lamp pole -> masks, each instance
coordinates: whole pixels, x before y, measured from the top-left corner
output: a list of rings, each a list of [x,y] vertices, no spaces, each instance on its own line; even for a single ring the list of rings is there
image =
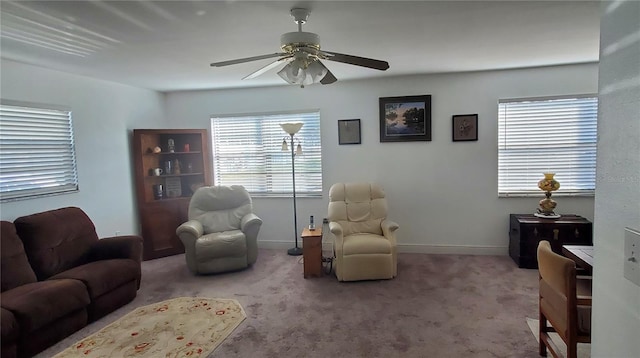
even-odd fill
[[[302,249],[298,247],[298,235],[297,218],[296,195],[295,170],[295,162],[294,157],[295,159],[294,144],[294,133],[290,133],[291,152],[292,170],[293,194],[293,203],[294,225],[294,229],[295,247],[288,250],[288,254],[293,256],[297,256],[302,255]]]

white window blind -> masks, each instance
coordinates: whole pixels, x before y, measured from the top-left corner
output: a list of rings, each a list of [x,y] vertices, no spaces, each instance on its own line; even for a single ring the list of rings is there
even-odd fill
[[[294,137],[294,145],[301,144],[303,155],[295,155],[296,194],[313,196],[322,194],[321,142],[320,137],[320,116],[318,111],[302,113],[286,113],[247,115],[211,118],[214,178],[215,185],[243,185],[249,192],[260,196],[279,195],[287,195],[292,193],[292,168],[290,135],[283,131],[279,123],[302,122],[303,126]],[[281,151],[283,139],[286,139],[289,148],[287,152]]]
[[[51,108],[38,108],[31,105],[14,104],[3,100],[0,106],[0,193],[2,201],[25,199],[34,197],[78,191],[78,185],[72,123],[70,111]]]
[[[597,109],[598,101],[596,95],[510,100],[499,100],[498,137],[498,196],[514,196],[541,195],[536,183],[543,178],[543,172],[556,172],[555,178],[562,186],[552,195],[593,195],[595,190],[597,126]]]

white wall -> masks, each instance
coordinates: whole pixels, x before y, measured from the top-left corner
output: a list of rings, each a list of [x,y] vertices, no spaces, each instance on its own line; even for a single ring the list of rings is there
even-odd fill
[[[389,197],[390,216],[400,224],[399,243],[402,251],[507,254],[508,214],[534,212],[538,198],[497,198],[497,100],[503,98],[597,92],[597,64],[489,72],[414,76],[362,81],[344,81],[328,86],[310,86],[304,89],[290,86],[236,90],[177,92],[164,95],[151,91],[63,73],[3,60],[1,96],[6,99],[65,105],[73,109],[80,185],[79,193],[1,204],[0,213],[3,220],[12,220],[18,216],[69,205],[82,207],[95,222],[100,236],[139,232],[133,187],[130,131],[135,128],[208,128],[211,114],[225,114],[320,109],[322,122],[324,198],[299,198],[298,213],[300,227],[306,224],[309,214],[319,219],[326,216],[327,194],[330,184],[341,181],[371,180],[382,184]],[[432,94],[432,142],[379,143],[378,97]],[[255,198],[255,209],[264,220],[260,236],[261,246],[288,247],[293,243],[292,207],[290,198]],[[451,114],[479,113],[479,140],[475,142],[451,142]],[[362,145],[337,145],[337,119],[361,118],[362,124]],[[593,198],[558,198],[560,213],[575,213],[593,220]]]
[[[400,251],[506,254],[508,245],[508,213],[530,213],[535,211],[539,198],[497,198],[497,99],[523,97],[591,93],[597,93],[597,64],[580,65],[488,72],[411,76],[362,81],[345,81],[326,86],[309,86],[303,89],[293,86],[233,90],[174,92],[166,95],[166,116],[172,127],[208,128],[211,114],[229,114],[317,109],[321,110],[324,197],[320,199],[302,198],[298,201],[299,227],[306,225],[309,214],[321,219],[326,216],[329,188],[332,183],[344,181],[375,181],[382,185],[387,193],[390,210],[389,217],[401,224],[398,232]],[[430,94],[432,98],[432,142],[379,143],[378,97],[413,95]],[[263,246],[290,246],[293,241],[292,199],[254,198],[255,208],[264,221],[259,238]],[[479,140],[475,142],[451,142],[451,115],[479,113]],[[362,144],[338,146],[337,119],[361,118]],[[559,213],[575,213],[593,220],[593,198],[557,197]]]
[[[43,198],[1,203],[0,208],[1,219],[11,221],[20,216],[66,206],[77,206],[83,209],[93,221],[100,236],[112,236],[118,230],[122,235],[139,232],[132,174],[131,145],[131,129],[144,127],[155,128],[164,128],[163,95],[156,92],[31,66],[2,59],[1,64],[1,79],[0,96],[4,99],[64,106],[72,110],[80,192]]]
[[[598,144],[597,163],[597,185],[594,228],[595,250],[593,309],[592,357],[640,357],[640,287],[625,279],[623,274],[624,250],[624,227],[630,227],[640,231],[640,61],[640,2],[636,1],[602,3],[600,52]]]

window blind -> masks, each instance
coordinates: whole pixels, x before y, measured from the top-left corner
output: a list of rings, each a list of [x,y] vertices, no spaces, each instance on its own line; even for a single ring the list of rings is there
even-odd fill
[[[292,168],[290,135],[283,131],[279,123],[302,122],[303,126],[294,137],[294,146],[301,144],[303,155],[295,155],[296,194],[309,195],[322,195],[321,141],[320,136],[320,113],[316,112],[263,114],[221,117],[211,117],[214,178],[215,185],[243,185],[250,193],[264,196],[273,195],[287,195],[292,193]],[[287,141],[288,151],[281,151],[283,139]]]
[[[4,101],[0,105],[0,193],[2,201],[16,200],[48,195],[78,191],[78,185],[71,111],[48,108],[38,108],[28,105],[14,105]]]
[[[561,187],[554,195],[593,195],[595,190],[596,151],[597,133],[597,97],[593,95],[534,99],[499,100],[498,127],[498,196],[515,196],[540,195],[541,192],[536,183],[543,178],[543,172],[553,172]]]

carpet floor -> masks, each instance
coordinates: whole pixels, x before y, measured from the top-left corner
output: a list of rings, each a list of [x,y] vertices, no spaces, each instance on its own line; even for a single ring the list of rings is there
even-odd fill
[[[217,275],[194,276],[187,270],[184,254],[143,262],[142,285],[134,301],[84,328],[41,353],[38,357],[51,357],[77,341],[97,331],[137,307],[180,296],[214,297],[236,299],[244,308],[248,318],[208,357],[499,357],[537,358],[537,342],[527,324],[526,317],[537,317],[537,270],[519,269],[508,256],[398,254],[398,277],[392,280],[339,283],[333,275],[304,280],[301,257],[288,256],[285,250],[260,249],[257,263],[245,270]]]

